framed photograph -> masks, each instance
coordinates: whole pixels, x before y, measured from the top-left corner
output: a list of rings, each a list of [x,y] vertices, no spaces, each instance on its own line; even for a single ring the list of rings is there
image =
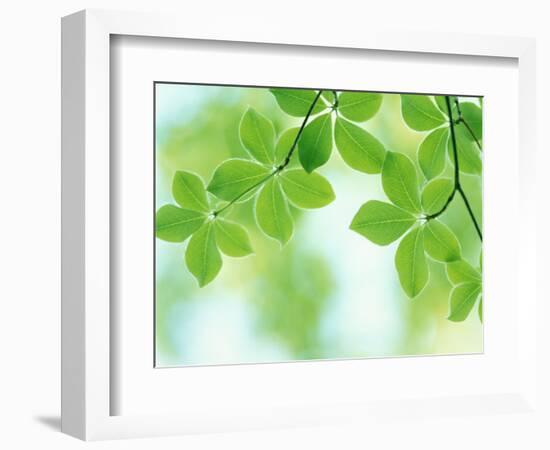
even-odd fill
[[[160,367],[462,353],[483,352],[482,319],[482,97],[405,94],[357,91],[205,85],[155,82],[156,248],[155,255],[155,367]],[[415,159],[422,174],[417,174]]]
[[[272,24],[238,28],[225,24],[205,32],[198,21],[153,14],[83,11],[62,19],[63,182],[62,429],[68,434],[88,440],[320,424],[441,417],[497,417],[504,412],[536,422],[538,415],[536,377],[536,256],[534,186],[528,174],[536,163],[534,137],[534,43],[530,39],[457,35],[400,34],[374,30],[358,35],[343,29],[335,35],[280,30]]]

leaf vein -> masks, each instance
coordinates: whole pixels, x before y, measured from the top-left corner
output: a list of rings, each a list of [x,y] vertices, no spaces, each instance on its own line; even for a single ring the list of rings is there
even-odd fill
[[[481,290],[481,286],[476,286],[476,288],[461,302],[455,307],[453,313],[450,315],[455,315],[455,313],[460,312],[462,312],[466,307],[470,299],[473,297],[477,298]]]
[[[415,102],[408,102],[409,106],[411,107],[422,114],[432,119],[441,123],[443,118],[430,114],[424,110],[417,107],[414,103]]]
[[[311,194],[323,198],[324,196],[324,192],[315,190],[310,187],[306,186],[295,181],[288,177],[285,177],[285,181],[290,183],[296,186],[302,190]]]
[[[185,224],[197,221],[201,221],[203,219],[201,218],[196,217],[196,218],[189,219],[172,222],[168,224],[162,225],[156,227],[157,231],[163,230]]]
[[[190,185],[185,178],[180,176],[180,179],[187,189],[191,195],[199,204],[201,206],[206,210],[208,209],[208,205],[205,204],[201,198],[199,198],[191,188]]]
[[[381,162],[379,162],[367,152],[369,151],[362,147],[362,146],[349,132],[344,125],[340,125],[341,127],[347,135],[356,145],[364,154],[365,152],[366,157],[372,161],[377,164]]]
[[[254,125],[254,132],[256,136],[259,141],[265,155],[267,161],[272,162],[274,162],[273,161],[269,154],[266,144],[263,139],[259,131],[259,122],[257,117],[253,117]]]

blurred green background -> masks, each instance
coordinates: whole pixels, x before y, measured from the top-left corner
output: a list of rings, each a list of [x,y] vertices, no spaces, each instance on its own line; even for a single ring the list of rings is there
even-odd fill
[[[221,275],[201,289],[184,264],[185,244],[173,244],[156,239],[156,366],[160,367],[315,359],[466,353],[483,352],[482,327],[476,313],[460,324],[446,320],[451,286],[446,277],[444,265],[430,260],[430,281],[422,293],[412,301],[402,292],[394,265],[396,243],[381,248],[347,228],[360,205],[371,199],[385,200],[379,175],[369,175],[354,171],[343,163],[334,147],[331,160],[318,171],[329,179],[336,193],[336,201],[321,210],[292,210],[295,221],[295,235],[284,248],[261,233],[253,219],[253,200],[235,205],[226,217],[246,226],[256,254],[243,258],[225,257]],[[237,125],[249,104],[271,119],[278,133],[300,124],[302,119],[289,117],[281,111],[267,89],[171,84],[156,84],[156,208],[173,201],[171,193],[172,176],[177,169],[198,173],[207,183],[217,165],[231,157],[249,158],[239,141]],[[387,150],[402,152],[416,160],[416,151],[425,134],[409,130],[401,118],[399,94],[385,94],[381,109],[373,119],[361,125],[383,142]],[[456,199],[441,218],[460,238],[465,259],[477,266],[480,244],[462,202]],[[481,182],[479,177],[460,175],[477,217],[481,217]]]

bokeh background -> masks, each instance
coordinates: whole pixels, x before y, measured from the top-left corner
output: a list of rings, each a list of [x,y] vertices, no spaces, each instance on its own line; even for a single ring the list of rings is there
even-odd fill
[[[329,179],[336,193],[336,201],[321,210],[292,210],[295,221],[295,235],[284,248],[261,233],[253,219],[253,201],[235,205],[226,217],[245,225],[256,254],[243,258],[223,257],[223,267],[217,279],[201,289],[184,264],[185,244],[173,244],[156,239],[156,367],[269,362],[295,360],[475,353],[483,351],[483,328],[476,312],[462,323],[447,321],[450,286],[443,264],[430,260],[430,281],[422,293],[412,301],[402,292],[394,266],[396,243],[381,248],[347,228],[360,205],[371,199],[385,200],[380,177],[357,172],[345,165],[334,146],[330,163],[317,170]],[[248,157],[239,140],[237,125],[249,104],[271,119],[278,133],[300,124],[302,119],[289,117],[281,111],[267,89],[176,84],[156,84],[156,208],[172,202],[171,178],[176,170],[187,170],[200,174],[207,184],[217,165],[231,157]],[[409,130],[401,118],[399,94],[384,94],[383,106],[374,118],[362,125],[384,143],[386,149],[405,153],[415,160],[416,151],[425,134]],[[477,267],[480,244],[462,202],[457,198],[440,218],[458,235],[466,259]],[[481,178],[461,174],[461,181],[472,203],[476,216],[481,219]]]

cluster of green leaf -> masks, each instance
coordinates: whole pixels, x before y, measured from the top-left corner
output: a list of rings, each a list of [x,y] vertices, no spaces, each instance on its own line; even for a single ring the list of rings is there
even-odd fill
[[[465,319],[473,308],[478,297],[480,298],[478,306],[478,314],[481,321],[483,320],[483,310],[481,294],[482,290],[481,265],[480,259],[480,270],[476,269],[464,260],[460,260],[447,264],[446,269],[448,278],[454,286],[450,296],[451,312],[448,320],[457,321],[461,321]]]
[[[349,227],[378,245],[387,245],[401,238],[395,256],[395,265],[402,288],[408,296],[415,297],[425,288],[429,278],[428,257],[447,265],[448,279],[454,286],[450,298],[450,320],[459,321],[466,318],[481,295],[481,272],[464,261],[458,237],[439,218],[457,195],[462,197],[480,237],[481,232],[460,183],[460,173],[480,176],[482,171],[481,146],[481,109],[473,103],[460,101],[455,97],[415,95],[401,95],[402,119],[413,130],[427,133],[417,151],[418,165],[423,176],[419,178],[415,162],[402,153],[388,151],[380,141],[360,125],[375,116],[382,104],[383,95],[378,93],[322,91],[277,88],[271,90],[280,108],[288,115],[302,119],[301,126],[285,130],[277,136],[270,120],[251,107],[245,112],[239,126],[239,137],[250,158],[225,160],[216,168],[206,189],[201,178],[192,173],[180,171],[174,177],[172,192],[177,205],[166,205],[157,210],[156,237],[171,242],[183,242],[190,237],[185,256],[186,265],[202,287],[213,280],[222,268],[222,254],[234,257],[248,256],[253,250],[245,228],[222,217],[233,205],[253,199],[256,224],[265,235],[285,245],[292,238],[294,223],[289,204],[304,209],[325,207],[336,198],[330,182],[316,171],[330,160],[334,143],[343,161],[351,168],[367,174],[381,174],[382,186],[389,202],[371,200],[360,207]],[[454,178],[442,176],[448,165],[453,166]]]
[[[320,208],[329,204],[336,198],[329,181],[317,173],[308,173],[290,160],[303,128],[286,130],[276,139],[274,127],[270,120],[250,107],[243,115],[239,128],[239,134],[242,145],[250,155],[250,159],[231,158],[221,163],[215,170],[207,187],[198,175],[184,171],[176,172],[172,186],[172,194],[177,205],[164,205],[156,213],[156,234],[158,238],[171,242],[183,242],[190,238],[184,257],[189,270],[195,277],[201,287],[212,281],[219,273],[223,264],[221,254],[232,257],[242,257],[253,253],[247,230],[240,224],[226,220],[223,215],[235,204],[253,199],[256,223],[265,235],[278,241],[284,246],[293,235],[294,224],[289,204],[298,208],[309,209]],[[309,116],[312,112],[308,110],[305,115]]]
[[[333,147],[333,139],[342,158],[350,167],[359,171],[371,174],[380,172],[384,160],[385,152],[383,144],[371,134],[359,126],[356,122],[365,122],[374,116],[378,111],[382,103],[383,95],[376,93],[350,92],[337,93],[330,91],[323,91],[322,95],[325,102],[321,104],[317,103],[311,114],[317,116],[306,125],[298,143],[299,160],[304,170],[310,173],[327,163],[331,155]],[[316,95],[316,91],[288,89],[271,89],[282,110],[290,115],[298,117],[305,115],[308,107]]]
[[[429,268],[427,257],[447,265],[448,279],[454,286],[450,296],[450,320],[461,321],[467,317],[481,294],[481,272],[468,264],[463,258],[460,242],[452,230],[439,219],[458,192],[467,204],[467,199],[460,185],[460,172],[476,175],[481,175],[481,109],[472,103],[462,103],[455,97],[412,95],[401,95],[401,110],[404,121],[412,129],[419,132],[428,132],[419,146],[417,153],[418,164],[426,181],[419,179],[414,162],[404,154],[387,152],[381,170],[382,187],[390,203],[373,200],[364,204],[353,218],[350,228],[378,245],[387,245],[404,236],[399,243],[395,257],[395,265],[402,288],[409,297],[416,297],[429,282]],[[454,179],[441,176],[448,163],[454,167]],[[476,220],[471,212],[472,219],[478,229]]]
[[[179,206],[171,205],[164,205],[157,211],[156,220],[156,233],[157,237],[169,242],[183,242],[191,236],[185,255],[185,261],[190,271],[196,278],[201,287],[213,280],[219,272],[222,266],[222,260],[220,251],[228,256],[241,257],[253,253],[247,231],[240,225],[222,218],[212,219],[212,208],[202,179],[194,173],[183,171],[177,171],[174,177],[172,187],[173,198]]]

